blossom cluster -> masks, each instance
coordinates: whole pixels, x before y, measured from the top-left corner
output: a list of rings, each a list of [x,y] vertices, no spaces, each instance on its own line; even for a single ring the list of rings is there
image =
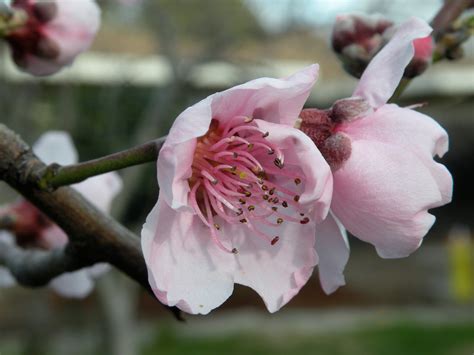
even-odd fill
[[[329,294],[345,283],[343,272],[349,256],[349,246],[346,229],[358,238],[374,245],[379,255],[385,258],[405,257],[417,249],[436,219],[427,210],[451,202],[452,178],[447,169],[432,158],[436,155],[441,156],[449,149],[447,132],[431,118],[410,108],[387,104],[415,53],[414,42],[429,35],[432,29],[423,21],[413,18],[397,27],[390,40],[371,61],[350,98],[338,100],[330,109],[303,108],[318,75],[319,66],[312,65],[289,77],[281,79],[261,78],[212,95],[184,111],[176,120],[160,153],[157,164],[160,195],[142,230],[142,247],[149,274],[149,281],[157,298],[164,303],[190,313],[206,314],[224,302],[232,293],[234,282],[251,287],[261,296],[270,312],[277,311],[291,299],[309,279],[317,263],[322,287]]]
[[[329,108],[303,108],[320,73],[316,63],[284,79],[260,78],[212,95],[185,110],[175,120],[157,161],[158,182],[161,192],[142,229],[141,242],[151,287],[160,302],[194,314],[206,314],[223,303],[231,294],[235,283],[251,287],[261,296],[269,312],[277,311],[294,297],[310,278],[316,265],[323,290],[329,294],[345,283],[343,272],[350,253],[347,233],[374,245],[381,258],[406,257],[419,247],[435,220],[428,210],[451,202],[453,179],[445,166],[433,159],[449,150],[447,132],[431,118],[415,110],[388,103],[403,76],[416,76],[432,56],[431,28],[423,21],[413,18],[398,26],[385,19],[340,16],[333,37],[333,46],[360,79],[351,97],[338,100]],[[100,11],[94,0],[13,0],[10,7],[25,16],[22,25],[11,29],[3,36],[10,46],[15,64],[33,75],[49,75],[72,63],[75,57],[89,47],[99,27]],[[1,240],[28,248],[50,249],[65,245],[69,239],[62,230],[27,201],[21,200],[0,211],[0,215],[14,217],[9,231],[0,233]],[[47,163],[71,164],[77,161],[77,155],[68,135],[63,132],[52,132],[41,138],[34,148],[37,155]],[[121,183],[117,175],[111,172],[73,186],[104,211],[108,211],[113,197],[120,191]],[[95,277],[108,268],[103,264],[58,277],[50,285],[63,295],[79,297],[89,293]],[[0,269],[0,285],[9,286],[14,281],[6,269]]]

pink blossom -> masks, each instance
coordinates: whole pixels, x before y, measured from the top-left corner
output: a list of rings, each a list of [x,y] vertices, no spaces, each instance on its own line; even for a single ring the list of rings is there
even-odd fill
[[[68,238],[65,233],[34,206],[25,200],[22,199],[4,209],[0,213],[14,218],[10,231],[1,233],[2,240],[8,240],[16,243],[23,248],[30,248],[51,249],[64,246],[68,242]],[[77,163],[78,156],[71,139],[67,133],[58,131],[51,131],[40,137],[33,148],[35,154],[47,164],[56,163],[63,165]],[[82,298],[88,295],[93,289],[94,279],[109,269],[108,264],[100,263],[90,267],[60,275],[51,281],[50,286],[59,294],[66,297]],[[117,173],[109,173],[94,177],[72,186],[101,210],[106,212],[110,210],[112,200],[120,192],[122,183]],[[11,284],[11,277],[5,269],[0,268],[0,286],[4,287]]]
[[[310,139],[293,126],[317,76],[319,66],[313,65],[289,77],[282,79],[261,78],[212,95],[184,111],[176,120],[160,153],[157,165],[160,195],[157,203],[148,216],[142,231],[142,247],[149,273],[149,281],[158,299],[165,304],[178,307],[186,312],[206,314],[223,303],[232,293],[234,282],[251,287],[261,296],[270,312],[275,312],[292,298],[307,281],[318,260],[314,248],[316,222],[326,218],[332,189],[332,181],[329,167]]]
[[[414,55],[413,41],[420,38],[426,38],[432,30],[424,21],[413,18],[399,27],[390,41],[371,62],[363,74],[351,98],[339,100],[328,110],[309,109],[302,112],[303,121],[301,129],[309,134],[331,166],[333,172],[334,188],[330,215],[322,225],[316,239],[316,249],[320,257],[319,271],[323,288],[328,294],[344,283],[343,270],[350,254],[344,227],[358,238],[374,245],[379,255],[385,258],[398,258],[407,256],[418,248],[436,219],[427,210],[450,203],[452,195],[452,178],[446,167],[432,159],[435,155],[442,156],[448,149],[448,137],[446,131],[430,117],[409,108],[402,108],[394,104],[387,104],[403,75],[405,68]]]
[[[31,74],[41,76],[54,74],[65,66],[71,65],[76,56],[89,48],[100,25],[100,10],[94,0],[14,0],[11,5],[15,9],[25,11],[28,19],[25,26],[19,28],[9,33],[6,38],[11,47],[13,58],[18,67]]]

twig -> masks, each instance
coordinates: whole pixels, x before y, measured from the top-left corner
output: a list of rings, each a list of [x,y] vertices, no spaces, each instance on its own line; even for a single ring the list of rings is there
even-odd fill
[[[60,166],[56,164],[50,165],[38,173],[38,185],[40,189],[49,190],[68,185],[80,182],[90,177],[149,162],[156,161],[160,149],[164,142],[166,137],[163,137],[126,150],[103,157],[85,162],[66,166]]]
[[[77,258],[70,246],[47,251],[41,250],[27,250],[5,242],[0,241],[0,265],[7,267],[17,281],[24,286],[37,287],[46,285],[51,279],[64,273],[77,270],[90,265],[79,258]]]

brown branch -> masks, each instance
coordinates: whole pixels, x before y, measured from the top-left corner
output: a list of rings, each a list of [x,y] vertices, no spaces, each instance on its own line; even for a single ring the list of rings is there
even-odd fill
[[[54,278],[66,272],[78,270],[89,265],[76,256],[70,246],[47,251],[43,250],[26,250],[15,245],[0,241],[0,265],[7,267],[17,282],[25,286],[34,287],[44,286]]]
[[[76,256],[85,264],[92,264],[98,262],[107,262],[114,266],[142,285],[146,289],[151,291],[148,281],[147,269],[142,255],[139,238],[134,234],[109,216],[100,211],[82,197],[78,192],[68,187],[62,187],[53,192],[42,191],[36,188],[38,175],[46,166],[32,152],[28,145],[17,135],[4,125],[0,123],[0,178],[24,196],[64,230],[68,236]],[[178,311],[173,310],[176,316]]]
[[[437,42],[443,34],[460,15],[467,9],[473,5],[473,0],[446,0],[443,5],[431,22],[431,26],[433,27],[433,34],[432,34]]]

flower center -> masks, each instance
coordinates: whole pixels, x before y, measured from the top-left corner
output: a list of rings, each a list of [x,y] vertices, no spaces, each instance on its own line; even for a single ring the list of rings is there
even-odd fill
[[[274,234],[270,234],[267,230],[277,229],[285,222],[295,222],[305,224],[310,221],[301,210],[300,195],[294,189],[302,190],[304,179],[298,168],[286,166],[283,152],[268,139],[269,133],[256,126],[252,118],[241,116],[237,116],[221,126],[217,120],[212,120],[209,131],[197,141],[192,167],[192,175],[189,181],[191,189],[190,196],[190,204],[204,224],[209,227],[213,241],[220,249],[233,254],[238,252],[236,248],[230,249],[223,244],[218,233],[221,229],[220,221],[231,224],[242,224],[256,235],[274,245],[279,241],[280,237]],[[261,226],[269,227],[262,231]],[[290,215],[297,213],[297,217]]]

